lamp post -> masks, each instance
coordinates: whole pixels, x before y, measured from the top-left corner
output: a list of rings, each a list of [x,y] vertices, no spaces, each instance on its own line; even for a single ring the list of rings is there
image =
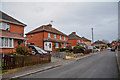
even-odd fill
[[[93,28],[91,28],[92,32],[92,46],[93,47],[94,37],[93,32]],[[92,54],[93,53],[94,53],[93,49],[92,47]]]

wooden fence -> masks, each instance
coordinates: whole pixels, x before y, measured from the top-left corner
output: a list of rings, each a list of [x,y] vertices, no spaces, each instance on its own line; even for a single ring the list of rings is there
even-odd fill
[[[51,62],[51,55],[49,54],[45,55],[47,54],[43,55],[31,55],[23,56],[25,55],[19,56],[6,55],[3,57],[2,64],[2,69],[13,69],[14,68],[28,66],[38,64],[46,63]]]

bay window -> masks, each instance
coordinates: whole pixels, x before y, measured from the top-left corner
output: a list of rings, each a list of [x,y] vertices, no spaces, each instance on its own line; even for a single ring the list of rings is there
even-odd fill
[[[12,38],[8,38],[0,37],[0,48],[14,48],[14,40]]]

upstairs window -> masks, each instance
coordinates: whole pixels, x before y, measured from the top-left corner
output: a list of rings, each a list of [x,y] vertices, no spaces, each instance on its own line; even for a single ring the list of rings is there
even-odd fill
[[[31,38],[32,40],[33,36],[31,33]]]
[[[55,40],[57,37],[57,35],[55,33],[54,36]]]
[[[0,22],[0,29],[6,30],[10,31],[10,24],[2,22]]]
[[[64,40],[66,40],[66,37],[64,35]]]
[[[51,38],[51,33],[48,33],[48,38]]]
[[[60,39],[61,41],[62,37],[60,34]]]

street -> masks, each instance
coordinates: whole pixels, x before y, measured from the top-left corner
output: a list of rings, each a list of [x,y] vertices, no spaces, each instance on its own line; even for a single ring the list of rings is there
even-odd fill
[[[106,51],[103,51],[97,54],[95,54],[89,57],[82,59],[70,64],[56,68],[52,69],[37,73],[22,77],[25,78],[116,78],[118,77],[118,73],[116,61],[115,52],[112,52],[108,50],[104,50]]]

